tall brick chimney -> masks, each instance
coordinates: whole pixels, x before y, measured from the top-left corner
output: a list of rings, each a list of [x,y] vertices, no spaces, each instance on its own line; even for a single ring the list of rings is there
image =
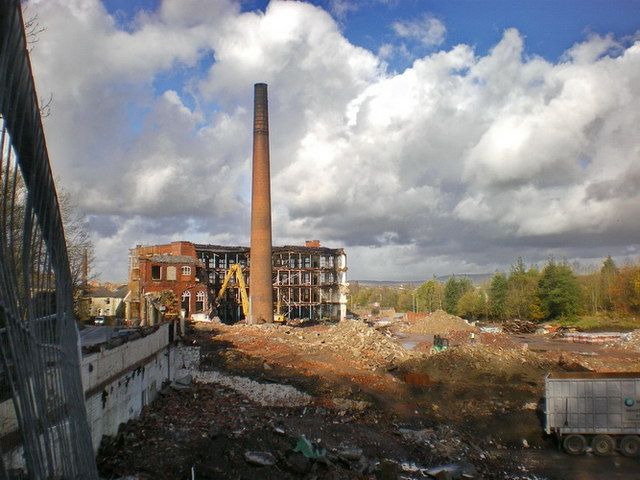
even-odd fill
[[[254,125],[252,179],[251,234],[250,257],[250,299],[251,313],[249,323],[273,322],[272,262],[272,240],[271,217],[269,141],[267,84],[257,82],[254,86]]]

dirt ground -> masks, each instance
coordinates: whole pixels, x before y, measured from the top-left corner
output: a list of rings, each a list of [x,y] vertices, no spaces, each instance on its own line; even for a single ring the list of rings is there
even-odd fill
[[[191,385],[165,389],[160,398],[144,411],[142,417],[123,426],[117,437],[104,440],[99,456],[99,468],[104,479],[132,475],[153,479],[350,479],[475,478],[498,479],[564,479],[639,478],[640,461],[616,456],[605,459],[587,456],[577,458],[558,453],[554,440],[543,435],[540,407],[546,373],[553,371],[640,371],[640,356],[638,350],[590,345],[585,350],[545,336],[523,336],[483,333],[472,327],[456,328],[457,318],[443,319],[453,346],[445,352],[430,354],[429,329],[433,330],[433,320],[411,319],[379,330],[359,321],[346,321],[336,325],[306,325],[302,326],[195,324],[183,344],[199,348],[201,376]],[[255,387],[289,388],[300,392],[293,404],[261,397],[260,389],[248,395],[233,385],[250,383]],[[311,451],[293,452],[304,436]],[[209,384],[204,374],[217,376]],[[412,334],[420,341],[407,342]]]

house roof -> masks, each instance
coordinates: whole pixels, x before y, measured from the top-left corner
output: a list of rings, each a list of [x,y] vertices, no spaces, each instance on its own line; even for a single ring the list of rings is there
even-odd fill
[[[111,290],[103,286],[98,286],[90,288],[87,296],[94,298],[124,298],[128,291],[128,285],[123,285],[113,290]]]
[[[125,298],[129,291],[129,286],[125,284],[116,289],[114,293],[114,297],[119,298]]]

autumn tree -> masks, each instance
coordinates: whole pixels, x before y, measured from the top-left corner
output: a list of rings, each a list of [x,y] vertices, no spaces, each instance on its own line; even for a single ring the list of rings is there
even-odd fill
[[[612,287],[612,299],[615,310],[621,313],[637,315],[640,314],[640,264],[629,264],[623,266],[615,277]]]

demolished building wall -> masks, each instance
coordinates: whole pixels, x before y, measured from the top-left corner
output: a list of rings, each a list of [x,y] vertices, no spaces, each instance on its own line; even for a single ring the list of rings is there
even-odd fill
[[[336,320],[344,319],[346,314],[348,286],[347,279],[347,261],[344,249],[334,249],[320,246],[319,241],[313,241],[312,245],[298,246],[273,246],[272,258],[273,277],[272,279],[274,312],[280,304],[280,312],[287,318],[331,319]],[[211,291],[217,293],[221,287],[226,271],[234,264],[238,263],[243,266],[249,287],[251,289],[250,249],[242,246],[194,245],[199,259],[203,263]],[[235,286],[227,291],[217,313],[223,321],[231,323],[243,318],[238,290]]]
[[[205,280],[200,280],[203,275],[203,265],[197,260],[194,245],[190,242],[174,242],[166,245],[138,246],[130,250],[129,293],[126,299],[126,320],[135,325],[152,325],[158,322],[162,316],[179,316],[182,311],[186,318],[206,317],[210,312],[211,302]]]
[[[190,302],[186,314],[187,318],[200,319],[213,314],[212,307],[228,270],[234,264],[242,265],[249,291],[251,287],[250,260],[250,248],[242,246],[232,246],[193,244],[189,242],[175,242],[167,245],[138,246],[131,250],[129,282],[130,293],[126,299],[126,319],[135,324],[153,324],[161,314],[149,303],[150,293],[171,289],[180,300],[185,292],[189,292]],[[288,318],[332,319],[337,321],[346,317],[348,285],[347,280],[347,260],[345,250],[324,247],[316,240],[301,246],[289,246],[273,247],[272,257],[273,279],[273,310],[278,310]],[[225,322],[232,323],[244,318],[237,285],[233,281],[214,312]],[[172,264],[185,266],[193,264],[194,270],[186,282],[179,276],[174,280],[167,279],[166,268]],[[159,267],[160,279],[154,280],[150,269],[152,265]]]

